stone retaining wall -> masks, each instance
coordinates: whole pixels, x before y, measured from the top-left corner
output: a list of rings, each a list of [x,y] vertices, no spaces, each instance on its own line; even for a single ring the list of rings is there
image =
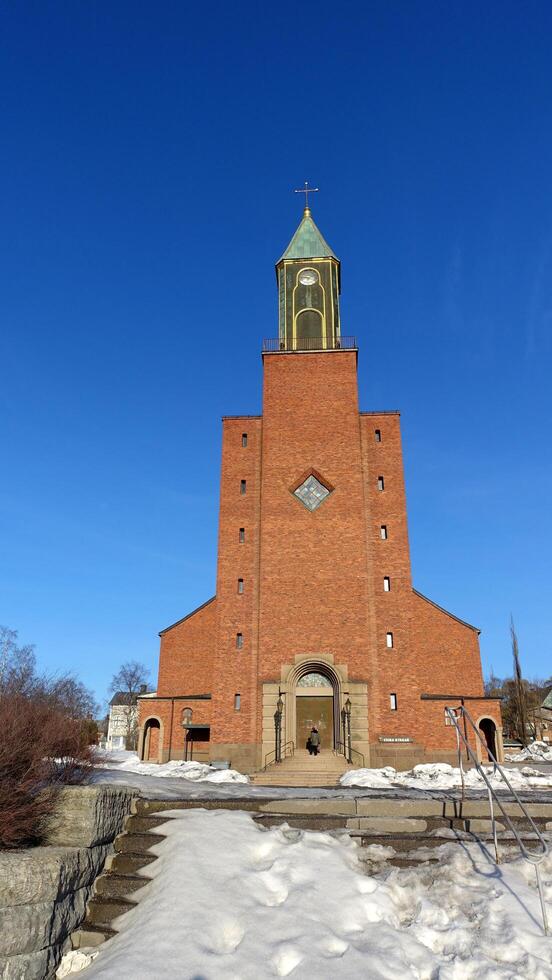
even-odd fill
[[[84,918],[87,902],[95,879],[102,869],[114,839],[121,830],[136,792],[123,787],[100,786],[64,787],[59,794],[56,810],[50,822],[44,846],[24,850],[0,852],[0,979],[5,980],[44,980],[53,976],[68,937]]]

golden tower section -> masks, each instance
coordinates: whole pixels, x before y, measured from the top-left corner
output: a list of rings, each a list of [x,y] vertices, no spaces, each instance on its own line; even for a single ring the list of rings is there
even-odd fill
[[[282,260],[277,267],[279,295],[279,338],[285,349],[291,350],[314,349],[331,349],[336,347],[340,334],[339,301],[339,262],[333,258],[310,258],[298,260]]]
[[[302,220],[288,247],[276,265],[276,270],[279,294],[279,334],[280,350],[318,350],[333,349],[339,346],[340,330],[339,302],[340,286],[340,263],[314,223],[309,208],[305,208]]]

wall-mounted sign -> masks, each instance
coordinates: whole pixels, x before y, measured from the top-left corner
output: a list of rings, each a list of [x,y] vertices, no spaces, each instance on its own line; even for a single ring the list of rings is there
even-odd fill
[[[388,737],[380,736],[379,739],[380,742],[389,743],[410,743],[414,740],[410,737]]]

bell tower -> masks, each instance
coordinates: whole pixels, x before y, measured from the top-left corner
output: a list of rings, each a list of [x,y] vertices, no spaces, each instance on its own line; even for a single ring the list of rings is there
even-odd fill
[[[281,350],[323,350],[339,348],[340,330],[339,303],[340,286],[340,263],[313,220],[310,207],[306,206],[300,224],[287,248],[276,265],[276,271],[279,295],[279,345]]]

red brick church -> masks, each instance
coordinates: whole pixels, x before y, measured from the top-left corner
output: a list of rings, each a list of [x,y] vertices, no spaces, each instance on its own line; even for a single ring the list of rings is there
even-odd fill
[[[161,762],[171,759],[223,760],[242,772],[252,772],[274,759],[277,730],[284,756],[291,746],[303,751],[312,724],[320,729],[323,751],[343,752],[349,729],[355,764],[404,768],[423,761],[454,761],[455,732],[446,722],[445,707],[459,705],[461,697],[490,744],[502,755],[499,702],[485,698],[477,629],[412,588],[399,412],[358,410],[356,339],[342,335],[339,310],[340,262],[319,231],[307,206],[299,227],[277,265],[279,337],[263,342],[263,415],[224,416],[216,595],[162,631],[157,690],[140,699],[140,757]]]

